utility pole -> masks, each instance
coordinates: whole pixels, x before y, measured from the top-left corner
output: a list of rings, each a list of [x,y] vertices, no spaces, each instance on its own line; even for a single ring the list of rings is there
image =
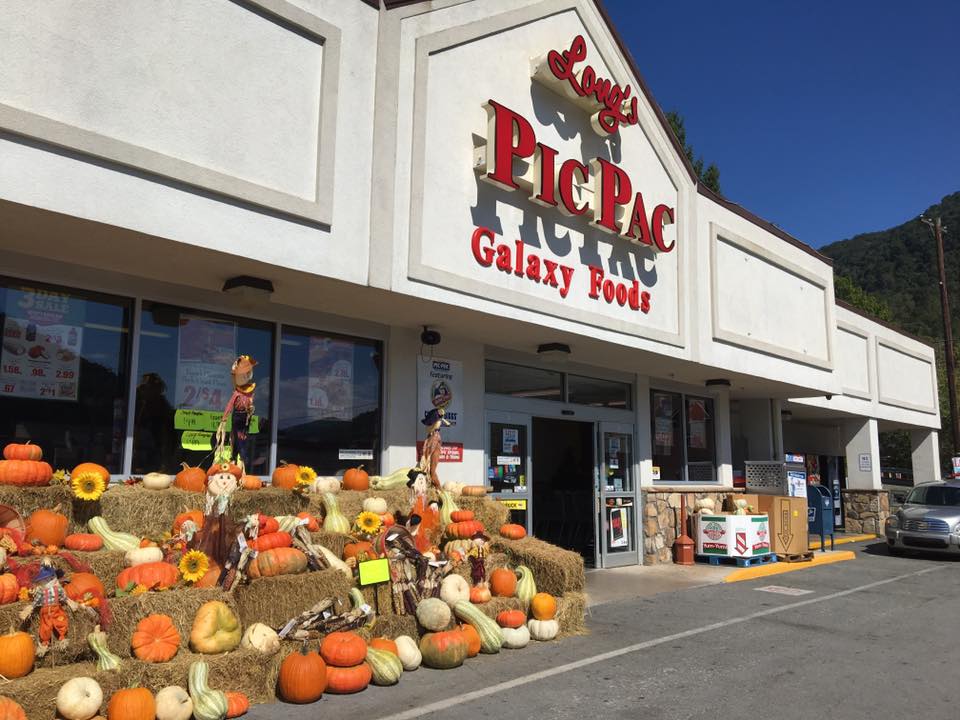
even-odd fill
[[[933,220],[921,216],[920,220],[931,229],[936,244],[939,281],[943,319],[947,378],[951,418],[951,429],[954,455],[960,453],[960,417],[958,411],[954,349],[952,335],[952,322],[950,313],[948,292],[946,283],[943,242],[942,236],[946,231],[939,216]]]

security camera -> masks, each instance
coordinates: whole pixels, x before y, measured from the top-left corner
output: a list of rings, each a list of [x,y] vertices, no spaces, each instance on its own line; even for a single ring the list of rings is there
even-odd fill
[[[832,400],[833,395],[832,394],[828,394],[825,396],[828,401],[831,400]]]
[[[439,344],[441,340],[441,336],[439,332],[430,329],[425,325],[420,337],[422,344],[429,346],[434,346]]]

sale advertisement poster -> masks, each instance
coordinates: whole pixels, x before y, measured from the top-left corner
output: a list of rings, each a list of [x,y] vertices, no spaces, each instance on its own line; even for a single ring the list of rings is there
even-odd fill
[[[426,435],[421,421],[429,410],[442,408],[449,426],[442,426],[440,430],[443,440],[440,462],[462,462],[463,454],[462,422],[463,404],[463,371],[461,362],[441,358],[420,356],[417,360],[418,413],[416,417],[418,438],[422,438]]]
[[[176,380],[176,408],[222,412],[233,392],[231,366],[237,355],[237,326],[234,322],[183,314],[179,318],[179,341]]]
[[[0,395],[41,399],[73,401],[78,400],[78,390],[85,310],[84,301],[65,294],[27,287],[8,289],[4,316],[2,353],[0,353]]]
[[[309,368],[307,391],[307,406],[308,414],[311,419],[332,419],[350,422],[354,417],[354,367],[353,356],[356,345],[352,342],[333,338],[312,336],[309,340],[308,358]]]

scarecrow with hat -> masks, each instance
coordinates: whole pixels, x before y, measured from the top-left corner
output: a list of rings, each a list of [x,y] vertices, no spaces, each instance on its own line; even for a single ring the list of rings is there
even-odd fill
[[[468,557],[471,567],[471,580],[474,586],[480,586],[486,583],[485,559],[487,554],[487,550],[486,545],[489,539],[483,532],[478,532],[472,536],[473,546],[468,553]]]
[[[20,620],[25,624],[35,612],[39,609],[39,646],[38,655],[42,656],[48,651],[50,642],[55,633],[59,643],[64,643],[69,627],[69,621],[63,605],[74,611],[79,607],[77,603],[68,597],[60,582],[61,572],[56,570],[50,563],[49,559],[45,558],[40,568],[32,580],[30,594],[33,601],[19,613]]]
[[[442,441],[440,430],[441,426],[450,426],[451,424],[445,417],[445,411],[441,406],[425,412],[421,423],[429,429],[426,436],[417,466],[410,470],[408,486],[416,488],[416,481],[421,475],[426,477],[433,488],[439,490],[441,486],[437,473],[437,468],[440,458],[442,447]]]
[[[232,423],[230,434],[232,453],[238,460],[238,465],[245,470],[250,464],[248,441],[251,419],[254,413],[254,398],[256,383],[252,382],[254,367],[259,363],[248,355],[240,355],[231,366],[234,390],[226,406],[217,431],[218,448],[223,446],[226,419],[230,415]]]
[[[441,579],[453,568],[445,561],[438,561],[420,551],[417,541],[423,531],[422,517],[416,513],[412,513],[406,518],[398,515],[396,524],[386,528],[374,542],[374,549],[389,560],[393,606],[395,613],[399,615],[414,615],[421,599],[439,596]]]

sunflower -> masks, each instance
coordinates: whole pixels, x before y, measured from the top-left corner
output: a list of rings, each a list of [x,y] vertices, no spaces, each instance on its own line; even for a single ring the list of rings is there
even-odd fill
[[[67,471],[64,469],[57,469],[53,474],[51,480],[51,484],[55,484],[60,485],[69,483],[69,479]]]
[[[83,472],[76,477],[72,478],[71,483],[74,496],[78,499],[86,501],[94,501],[98,500],[105,490],[105,483],[101,475],[95,472]]]
[[[183,578],[187,582],[194,583],[202,579],[209,569],[209,561],[207,555],[201,551],[197,550],[190,550],[181,557],[178,567]]]
[[[145,585],[141,584],[136,584],[129,593],[132,595],[141,595],[146,593],[150,590]]]
[[[299,466],[299,467],[296,477],[298,485],[305,486],[312,484],[316,480],[317,474],[313,468],[309,466]]]
[[[377,533],[381,526],[381,519],[377,514],[367,511],[362,511],[357,517],[355,523],[357,528],[363,533],[369,535],[373,535]]]

